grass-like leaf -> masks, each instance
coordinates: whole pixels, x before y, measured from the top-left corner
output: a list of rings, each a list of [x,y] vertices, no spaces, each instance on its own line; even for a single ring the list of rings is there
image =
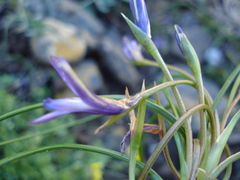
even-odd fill
[[[97,153],[109,156],[123,161],[128,163],[129,162],[129,158],[125,155],[121,153],[111,150],[105,148],[88,145],[72,144],[60,144],[56,145],[46,146],[39,148],[22,152],[5,158],[0,160],[0,166],[2,166],[20,159],[33,155],[40,153],[43,153],[49,151],[63,149],[78,150],[82,150]],[[151,169],[149,172],[149,176],[154,180],[160,180],[162,179],[155,171]],[[144,166],[144,164],[138,161],[137,160],[136,166],[137,168],[142,169]]]
[[[0,116],[0,121],[2,121],[6,119],[10,118],[19,114],[27,112],[33,110],[40,108],[44,107],[43,106],[43,105],[44,104],[40,103],[38,104],[27,106],[24,107],[10,112]]]

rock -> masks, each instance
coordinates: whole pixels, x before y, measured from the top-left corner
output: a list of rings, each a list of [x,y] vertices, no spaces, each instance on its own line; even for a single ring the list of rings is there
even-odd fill
[[[123,85],[133,89],[139,84],[140,80],[140,76],[138,72],[135,67],[135,66],[128,64],[127,61],[128,61],[122,51],[121,43],[115,43],[118,42],[122,42],[122,40],[115,33],[114,35],[110,35],[103,37],[98,45],[98,47],[99,53],[101,57],[102,67],[103,71],[108,72],[110,76],[113,79],[111,83],[115,83],[113,81],[117,81],[117,82],[122,84]]]
[[[82,62],[75,68],[74,69],[76,73],[77,73],[79,77],[85,84],[90,89],[95,92],[99,92],[103,87],[103,85],[104,85],[102,76],[97,64],[94,60],[90,59],[87,59]]]
[[[55,0],[43,2],[40,0],[34,0],[32,1],[28,1],[27,8],[27,9],[35,18],[40,20],[45,18],[49,18],[49,17],[57,19],[62,22],[70,24],[76,28],[78,33],[79,33],[81,38],[84,37],[84,40],[88,46],[88,47],[93,48],[95,47],[100,36],[104,34],[105,33],[105,29],[102,23],[96,18],[91,14],[88,12],[77,3],[70,0]]]
[[[98,68],[97,64],[94,60],[90,59],[86,59],[78,64],[77,66],[73,66],[74,71],[76,72],[78,76],[89,89],[94,92],[98,92],[102,90],[104,85],[103,80],[101,73]],[[67,87],[63,81],[59,79],[60,80],[55,81],[55,87],[57,94],[56,92],[55,98],[75,97],[76,95],[68,88]]]
[[[32,37],[30,41],[33,54],[40,62],[49,64],[49,58],[51,55],[59,57],[62,57],[68,60],[70,63],[75,62],[81,59],[85,56],[86,52],[86,44],[84,38],[79,37],[79,35],[77,35],[77,31],[75,27],[69,24],[64,23],[52,18],[47,18],[43,20],[43,22],[46,27],[46,31],[42,34],[38,36]]]

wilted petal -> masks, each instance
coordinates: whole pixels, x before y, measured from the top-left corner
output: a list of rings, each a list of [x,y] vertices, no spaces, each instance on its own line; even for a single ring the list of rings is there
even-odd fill
[[[131,133],[130,129],[124,137],[121,143],[120,144],[120,152],[123,153],[126,151],[126,142],[130,140]]]
[[[143,132],[147,132],[153,134],[159,134],[162,130],[160,126],[159,125],[149,124],[144,124],[143,131]]]
[[[130,0],[130,8],[133,14],[135,20],[135,24],[144,32],[151,38],[150,22],[149,21],[146,5],[144,0]]]

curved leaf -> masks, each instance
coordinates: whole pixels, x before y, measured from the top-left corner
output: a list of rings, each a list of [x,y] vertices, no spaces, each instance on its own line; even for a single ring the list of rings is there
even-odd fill
[[[88,151],[105,155],[110,156],[123,161],[125,162],[129,162],[129,158],[125,155],[118,152],[100,147],[93,146],[89,145],[71,144],[60,144],[56,145],[46,146],[39,148],[22,152],[0,160],[0,166],[2,166],[20,159],[33,155],[40,153],[43,153],[49,151],[62,149],[81,150]],[[155,171],[151,169],[149,172],[149,176],[154,180],[160,180],[162,179]],[[144,166],[144,164],[138,161],[137,160],[136,166],[137,168],[142,169]]]

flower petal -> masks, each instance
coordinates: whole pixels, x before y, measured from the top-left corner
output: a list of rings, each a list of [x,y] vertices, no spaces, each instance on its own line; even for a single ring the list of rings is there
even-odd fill
[[[129,107],[122,103],[121,102],[110,99],[104,98],[99,97],[86,87],[83,82],[79,79],[77,75],[73,70],[69,64],[65,59],[51,56],[50,61],[60,76],[63,80],[75,94],[79,96],[79,97],[82,101],[90,106],[95,108],[96,115],[98,111],[101,114],[118,114],[124,111],[131,107]]]
[[[39,118],[38,118],[33,121],[27,123],[30,125],[31,125],[43,123],[51,120],[58,117],[66,114],[73,113],[72,111],[55,111],[44,115]]]
[[[144,32],[151,38],[150,22],[149,21],[146,5],[144,0],[130,0],[129,5],[130,3],[130,8],[133,14],[135,20],[135,24]]]
[[[119,107],[115,105],[110,106],[105,106],[102,108],[100,108],[93,106],[90,105],[81,99],[77,97],[71,97],[73,98],[56,99],[46,98],[48,99],[44,100],[44,106],[46,109],[60,111],[61,111],[82,112],[94,114],[107,115],[113,115],[121,113],[125,110],[123,107]]]
[[[179,25],[175,25],[175,38],[179,48],[182,54],[184,55],[184,54],[181,44],[180,38],[184,36],[184,34],[182,30]]]
[[[106,105],[106,102],[105,102],[99,97],[95,95],[92,91],[87,88],[83,82],[79,79],[77,75],[73,70],[69,64],[66,60],[62,58],[59,58],[52,56],[51,55],[50,60],[51,63],[62,79],[75,94],[81,98],[84,102],[88,103],[92,106],[101,106]]]

